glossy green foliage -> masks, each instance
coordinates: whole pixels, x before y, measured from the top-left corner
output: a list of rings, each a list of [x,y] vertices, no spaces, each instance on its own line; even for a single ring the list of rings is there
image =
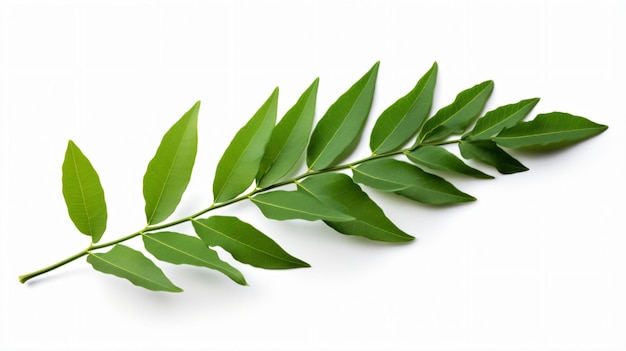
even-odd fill
[[[462,174],[477,178],[489,179],[493,177],[479,170],[469,166],[455,155],[444,148],[440,146],[427,146],[422,146],[410,152],[406,153],[407,158],[416,164],[435,170]]]
[[[259,187],[266,187],[278,181],[297,165],[306,147],[312,127],[315,112],[317,91],[318,87],[319,79],[317,78],[301,96],[294,106],[290,109],[275,127],[265,151],[257,176],[257,182]]]
[[[147,223],[152,224],[159,223],[168,218],[175,210],[190,180],[197,150],[197,122],[200,103],[199,101],[188,111],[166,132],[154,156],[148,165],[143,181],[143,193],[145,201],[145,211]]]
[[[220,259],[215,251],[211,249],[199,238],[173,232],[159,232],[151,234],[144,234],[142,237],[146,250],[159,260],[175,264],[184,264],[210,268],[221,272],[240,285],[247,285],[244,276],[235,268]]]
[[[437,205],[473,201],[476,199],[468,194],[462,192],[444,179],[440,177],[426,172],[417,167],[407,163],[393,159],[380,159],[365,163],[353,169],[353,174],[354,181],[384,191],[390,191],[417,201],[429,204]],[[394,184],[397,189],[391,189],[389,184]]]
[[[92,243],[97,243],[105,232],[107,220],[107,209],[103,189],[98,174],[90,162],[74,142],[70,140],[67,147],[64,160],[62,167],[62,190],[70,218],[80,232],[91,237]]]
[[[500,148],[492,140],[477,140],[475,141],[461,141],[459,144],[459,148],[462,156],[467,159],[475,159],[485,163],[494,167],[502,174],[509,174],[526,171],[529,169],[516,159]]]
[[[354,220],[338,222],[334,221],[324,221],[330,227],[343,234],[361,236],[373,240],[391,242],[405,242],[415,239],[400,229],[388,219],[380,207],[356,184],[347,175],[339,173],[326,173],[308,178],[298,184],[299,191],[313,197],[329,207],[355,218]]]
[[[265,151],[266,146],[269,141],[276,121],[278,94],[278,88],[276,88],[268,99],[248,122],[245,126],[240,129],[225,151],[217,166],[213,187],[215,202],[223,202],[232,199],[247,189],[256,177]]]
[[[474,128],[463,137],[475,140],[480,140],[489,139],[505,128],[511,127],[525,118],[540,100],[539,98],[534,98],[520,101],[518,103],[502,106],[492,111],[487,112],[484,116],[478,119]]]
[[[485,81],[459,93],[453,103],[441,109],[425,123],[420,134],[420,140],[424,143],[430,143],[443,140],[451,135],[463,133],[468,126],[480,113],[483,109],[494,88],[494,81]]]
[[[370,149],[375,154],[380,154],[396,150],[406,143],[409,139],[415,135],[426,119],[431,109],[436,81],[438,68],[437,63],[434,63],[430,70],[421,78],[413,89],[406,95],[398,100],[383,112],[378,119],[372,130],[370,141]]]
[[[305,267],[309,267],[309,264],[289,254],[284,250],[273,240],[249,224],[235,217],[225,216],[213,216],[206,219],[193,220],[193,226],[198,236],[209,246],[219,246],[228,251],[237,261],[257,267],[269,269],[284,269]]]
[[[494,139],[496,143],[504,147],[513,148],[536,147],[542,147],[550,145],[575,142],[594,136],[606,130],[607,126],[593,122],[585,118],[561,112],[552,112],[554,113],[541,114],[532,120],[527,122],[523,122],[506,129],[499,133]]]
[[[474,197],[463,192],[443,177],[451,173],[486,179],[493,177],[471,166],[446,148],[457,143],[462,157],[489,164],[505,175],[529,170],[504,149],[509,148],[534,148],[538,151],[563,146],[592,137],[604,131],[607,127],[584,118],[560,112],[539,115],[528,122],[522,122],[540,100],[536,97],[493,109],[478,119],[494,88],[493,81],[486,81],[459,93],[453,103],[440,109],[429,118],[439,66],[435,63],[408,93],[384,110],[373,126],[369,140],[371,155],[340,164],[356,147],[372,106],[379,65],[377,63],[332,104],[313,129],[319,80],[315,79],[276,126],[278,88],[237,133],[224,152],[217,166],[213,184],[214,202],[205,208],[168,223],[161,223],[175,211],[189,182],[197,151],[198,102],[167,131],[145,173],[143,185],[147,226],[137,232],[109,242],[95,245],[106,229],[107,210],[99,177],[89,161],[73,142],[69,142],[63,165],[63,193],[71,219],[82,233],[92,236],[92,243],[88,248],[54,265],[20,276],[22,283],[83,256],[97,270],[126,279],[136,285],[152,290],[177,292],[182,290],[173,284],[154,263],[140,252],[119,244],[135,237],[142,237],[145,249],[157,259],[168,263],[193,265],[217,270],[239,284],[246,285],[246,280],[238,269],[221,259],[212,247],[219,246],[239,262],[266,269],[284,269],[310,267],[307,263],[289,254],[265,233],[236,217],[210,215],[205,219],[199,218],[214,210],[223,210],[230,205],[250,199],[268,219],[321,221],[339,233],[385,242],[410,242],[415,238],[398,228],[360,185],[368,186],[367,190],[388,192],[430,205],[445,205],[475,201]],[[191,222],[197,237],[163,230]],[[295,169],[304,167],[305,159],[308,170],[298,175],[290,174]],[[277,188],[296,185],[298,190],[284,191]],[[412,138],[416,139],[412,146],[402,149]],[[93,252],[111,246],[111,250],[104,253]],[[405,155],[412,163],[398,160]],[[453,140],[452,135],[463,135]]]
[[[140,252],[123,245],[117,244],[109,251],[105,253],[89,253],[87,260],[95,269],[101,272],[114,275],[129,280],[132,284],[156,291],[179,292],[183,290],[174,285],[154,263]]]
[[[265,217],[272,219],[279,220],[302,219],[310,221],[321,220],[340,222],[354,220],[354,218],[343,213],[326,206],[316,199],[312,197],[297,191],[274,191],[257,195],[250,199],[262,212]]]
[[[354,147],[369,114],[373,99],[379,64],[378,62],[331,106],[317,124],[311,136],[307,152],[307,166],[313,170],[319,170],[327,168],[336,164]]]

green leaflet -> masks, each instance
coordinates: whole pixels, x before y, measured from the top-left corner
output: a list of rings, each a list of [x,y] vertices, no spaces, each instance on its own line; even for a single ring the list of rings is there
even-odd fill
[[[225,151],[217,166],[213,187],[215,202],[223,202],[232,199],[247,189],[255,178],[276,121],[278,93],[277,87],[271,95],[244,127],[239,130]]]
[[[330,227],[343,234],[361,236],[373,240],[389,242],[404,242],[413,240],[414,238],[395,226],[385,215],[381,208],[373,201],[369,197],[349,176],[339,173],[323,173],[306,179],[298,184],[298,190],[315,198],[325,205],[355,218],[354,220],[342,222],[324,221]]]
[[[493,176],[486,174],[479,170],[469,166],[455,155],[440,146],[427,146],[422,146],[410,152],[406,153],[407,158],[416,164],[425,166],[431,169],[457,173],[479,178],[489,179],[494,178]]]
[[[500,148],[491,140],[468,140],[470,141],[462,140],[459,144],[459,148],[462,156],[467,159],[476,159],[494,167],[502,174],[510,174],[519,172],[523,172],[529,170],[524,165]]]
[[[238,261],[257,267],[269,269],[285,269],[306,267],[310,267],[309,264],[289,254],[270,238],[249,224],[240,220],[236,217],[224,216],[213,216],[206,219],[192,220],[193,226],[198,236],[209,246],[219,246],[226,250]]]
[[[74,142],[70,140],[67,147],[64,160],[62,167],[62,190],[70,218],[81,233],[91,236],[92,243],[97,243],[105,232],[107,220],[107,211],[103,188],[102,188],[98,174],[89,161]]]
[[[261,210],[265,217],[272,219],[279,220],[302,219],[310,221],[320,220],[335,221],[339,222],[344,221],[354,220],[354,218],[324,205],[316,199],[312,197],[297,191],[274,191],[257,195],[250,199]]]
[[[97,244],[106,229],[107,207],[98,175],[89,161],[73,142],[69,141],[63,164],[63,193],[70,217],[80,232],[91,236],[91,246],[59,262],[19,277],[22,283],[85,256],[94,269],[129,280],[133,284],[153,290],[177,292],[183,291],[173,284],[154,263],[140,252],[119,244],[141,235],[146,250],[160,260],[176,264],[189,264],[218,270],[239,284],[246,285],[245,277],[238,270],[222,260],[209,246],[220,246],[237,260],[257,267],[276,269],[308,267],[307,263],[289,254],[263,232],[235,217],[219,216],[197,219],[207,213],[247,199],[251,200],[267,218],[279,220],[295,219],[322,220],[337,232],[385,242],[406,242],[415,239],[397,227],[362,189],[361,184],[430,204],[449,204],[476,200],[444,179],[421,168],[485,178],[493,178],[469,165],[443,146],[458,143],[462,157],[487,163],[503,174],[529,170],[502,148],[536,148],[540,151],[593,137],[608,128],[584,118],[560,112],[539,115],[529,122],[521,122],[532,110],[540,99],[529,99],[496,108],[477,120],[472,130],[468,128],[481,113],[494,88],[493,81],[486,81],[458,94],[453,102],[427,119],[431,109],[438,68],[436,62],[410,92],[395,102],[382,113],[374,125],[370,139],[372,155],[351,163],[339,164],[356,146],[372,105],[379,65],[378,62],[330,107],[311,133],[314,117],[319,79],[314,81],[276,126],[278,87],[248,122],[236,134],[219,161],[213,184],[214,203],[199,212],[162,224],[175,210],[189,182],[197,151],[198,102],[167,131],[147,168],[143,181],[147,226],[138,231],[103,244]],[[155,232],[191,221],[198,237],[172,232]],[[308,170],[284,180],[302,159],[305,147]],[[416,132],[420,134],[411,148],[399,150]],[[418,166],[394,159],[403,153]],[[297,185],[297,191],[275,190],[291,183]],[[464,134],[459,140],[448,140],[452,134]],[[256,180],[256,185],[248,194],[241,195]],[[352,178],[341,171],[352,169]],[[107,253],[94,252],[112,246]]]
[[[481,112],[493,90],[494,82],[489,80],[465,90],[458,94],[453,103],[439,110],[434,116],[427,120],[422,129],[419,139],[424,143],[430,143],[442,140],[453,134],[461,134],[473,120]]]
[[[157,259],[175,264],[185,264],[210,268],[221,272],[240,285],[247,285],[244,276],[235,268],[220,259],[215,251],[207,247],[205,243],[199,238],[172,232],[157,232],[159,233],[147,234],[142,235],[145,248]]]
[[[504,147],[512,148],[533,147],[539,147],[554,144],[573,142],[579,141],[593,136],[605,131],[608,127],[605,125],[595,123],[583,117],[575,116],[567,113],[557,112],[537,115],[533,120],[527,122],[523,122],[502,131],[493,139],[496,143]]]
[[[313,170],[321,170],[334,165],[351,150],[358,138],[369,114],[373,98],[379,65],[378,61],[374,66],[334,103],[330,107],[317,124],[311,136],[307,152],[307,166]]]
[[[316,100],[319,79],[318,77],[301,96],[294,106],[290,109],[275,127],[265,151],[256,179],[259,187],[265,187],[272,184],[284,176],[296,166],[302,154],[306,147],[312,127],[315,112]]]
[[[420,202],[437,205],[472,201],[476,198],[460,191],[444,179],[438,176],[425,172],[419,168],[404,162],[393,159],[378,159],[364,163],[353,169],[353,177],[355,182],[361,183],[383,191],[392,191],[398,194]],[[379,187],[381,181],[405,185],[404,187],[396,190],[389,190],[385,187]]]
[[[190,180],[197,150],[197,122],[200,100],[169,129],[163,137],[155,155],[149,163],[143,179],[143,193],[145,201],[145,212],[148,225],[160,223],[172,214],[176,208]]]
[[[123,245],[117,244],[109,251],[105,253],[89,253],[87,260],[95,269],[101,272],[114,275],[129,280],[132,284],[143,287],[150,290],[174,292],[182,292],[183,290],[173,284],[164,274],[162,270],[140,252]]]
[[[487,112],[484,116],[478,119],[475,126],[472,131],[468,132],[463,138],[468,138],[474,140],[480,140],[489,139],[504,129],[514,125],[525,118],[540,100],[539,98],[534,98],[520,101],[518,103],[502,106],[492,111]]]
[[[400,147],[405,143],[417,132],[424,122],[428,115],[431,109],[438,68],[436,61],[427,73],[421,78],[413,89],[406,95],[398,100],[384,111],[377,120],[371,134],[370,143],[370,148],[374,154],[380,154],[395,150]]]

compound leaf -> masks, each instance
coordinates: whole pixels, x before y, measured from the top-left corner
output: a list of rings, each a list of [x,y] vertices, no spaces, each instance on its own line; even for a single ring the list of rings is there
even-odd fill
[[[405,242],[415,239],[400,229],[387,218],[381,208],[356,184],[352,180],[349,176],[339,173],[323,173],[306,179],[298,184],[298,191],[302,192],[317,199],[325,205],[355,218],[354,220],[341,222],[331,221],[324,221],[330,227],[343,234],[361,236],[373,240],[389,242]]]
[[[426,121],[422,129],[419,139],[424,143],[440,141],[453,134],[459,134],[463,132],[476,116],[477,117],[484,107],[494,87],[494,82],[489,80],[465,90],[458,94],[453,103],[441,109],[432,117]]]
[[[444,148],[440,146],[427,146],[422,146],[410,152],[406,153],[407,158],[416,164],[424,166],[434,170],[438,170],[462,174],[478,178],[491,179],[493,177],[479,170],[469,166],[455,155]]]
[[[489,139],[504,129],[512,126],[524,119],[541,99],[538,98],[523,100],[517,103],[503,106],[488,112],[482,117],[478,119],[473,129],[464,136],[464,138],[479,140]]]
[[[178,205],[191,177],[197,150],[197,122],[200,102],[198,101],[169,129],[163,137],[155,155],[149,163],[143,179],[143,193],[145,201],[145,212],[148,225],[160,223],[172,214]]]
[[[278,89],[277,87],[267,100],[247,123],[244,127],[239,130],[225,151],[217,166],[213,187],[215,202],[223,202],[232,199],[247,189],[256,177],[276,120],[277,111]]]
[[[353,220],[354,218],[324,205],[316,199],[312,197],[297,191],[274,191],[257,195],[250,199],[261,210],[265,217],[272,219],[279,220],[302,219],[310,221],[320,220],[335,221],[339,222]]]
[[[395,150],[400,147],[410,139],[420,128],[430,113],[437,76],[437,63],[435,62],[428,72],[421,78],[413,89],[406,95],[398,100],[384,111],[377,120],[372,130],[370,141],[370,149],[375,154],[380,154]]]
[[[526,122],[522,122],[512,127],[502,130],[493,140],[498,144],[504,147],[512,148],[533,147],[540,147],[552,144],[570,143],[586,139],[605,131],[608,127],[604,125],[595,123],[583,117],[560,112],[555,112],[551,113],[538,115],[533,120]]]
[[[146,250],[159,260],[175,264],[185,264],[210,268],[221,272],[240,285],[247,285],[244,276],[235,268],[220,259],[215,251],[211,249],[199,238],[177,233],[164,231],[160,232],[142,235],[142,237]]]
[[[98,174],[88,159],[81,151],[74,142],[70,140],[67,147],[64,160],[62,167],[62,191],[67,207],[69,216],[79,231],[84,234],[91,236],[92,243],[97,243],[105,232],[107,220],[107,211],[103,188],[102,188]]]
[[[417,167],[407,163],[393,159],[379,159],[364,163],[353,169],[354,176],[354,181],[384,191],[390,191],[383,187],[379,187],[380,181],[386,181],[404,185],[403,188],[391,191],[417,201],[429,204],[437,205],[473,201],[476,199],[468,194],[462,192],[444,179],[440,177],[426,172]]]
[[[272,184],[283,177],[296,166],[302,154],[306,147],[312,127],[315,112],[317,91],[318,87],[319,79],[316,79],[301,96],[296,103],[284,116],[274,128],[267,146],[256,178],[259,187],[264,187]]]
[[[184,291],[173,284],[164,274],[160,268],[144,255],[140,252],[123,245],[117,244],[109,251],[105,253],[89,253],[87,260],[95,269],[101,272],[114,275],[129,280],[132,284],[156,291],[180,292]]]
[[[509,174],[526,171],[529,169],[516,159],[500,148],[491,140],[462,140],[459,144],[459,148],[462,156],[467,159],[476,159],[494,167],[502,174]]]
[[[320,170],[335,165],[352,147],[358,139],[367,118],[372,104],[379,65],[378,61],[373,67],[334,103],[330,107],[317,124],[311,136],[307,152],[307,166],[313,170]]]
[[[238,261],[257,267],[269,269],[287,269],[294,268],[309,267],[309,264],[289,254],[284,250],[273,240],[249,224],[240,220],[236,217],[224,216],[213,216],[206,219],[200,219],[191,221],[198,236],[209,246],[219,246],[226,250]]]

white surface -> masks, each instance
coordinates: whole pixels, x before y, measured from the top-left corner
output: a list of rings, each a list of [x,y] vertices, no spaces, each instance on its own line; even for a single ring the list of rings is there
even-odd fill
[[[625,117],[624,110],[626,3],[622,1],[491,1],[265,1],[261,2],[153,1],[0,1],[0,131],[1,135],[0,240],[0,348],[4,350],[348,350],[626,350],[626,240],[624,228]],[[290,252],[312,264],[310,270],[266,271],[238,264],[251,286],[242,288],[217,273],[199,268],[160,264],[173,281],[186,290],[183,294],[156,293],[134,287],[126,281],[95,272],[82,259],[24,286],[18,283],[17,276],[58,261],[87,246],[87,238],[77,233],[68,219],[61,193],[60,170],[67,139],[76,141],[100,173],[109,207],[109,224],[105,242],[143,227],[142,175],[164,132],[197,100],[203,100],[200,115],[200,149],[191,183],[175,218],[209,205],[214,168],[229,140],[277,85],[281,88],[279,112],[283,114],[317,75],[321,78],[317,117],[378,59],[382,61],[370,127],[383,109],[409,90],[436,59],[440,66],[434,109],[448,104],[459,91],[489,78],[497,83],[489,108],[537,96],[543,99],[533,112],[567,111],[611,126],[603,135],[566,150],[542,156],[515,153],[532,170],[490,181],[454,178],[460,188],[480,198],[476,203],[444,209],[427,208],[396,197],[369,191],[399,226],[417,237],[417,242],[398,246],[373,243],[335,234],[322,224],[297,221],[281,223],[264,220],[250,204],[239,204],[221,213],[235,214],[271,235]],[[367,156],[367,135],[353,157]],[[128,244],[140,247],[138,239]]]

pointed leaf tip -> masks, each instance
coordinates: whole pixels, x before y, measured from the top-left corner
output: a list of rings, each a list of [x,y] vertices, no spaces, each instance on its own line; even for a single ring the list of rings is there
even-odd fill
[[[162,270],[149,259],[139,251],[130,248],[121,244],[117,244],[109,251],[105,253],[89,253],[87,260],[95,269],[101,272],[114,275],[129,280],[132,284],[143,287],[147,289],[156,291],[179,292],[184,291],[172,283],[165,275]]]
[[[145,210],[147,224],[155,224],[163,221],[173,213],[179,203],[191,177],[197,151],[197,123],[200,101],[198,101],[165,133],[154,156],[148,165],[143,181],[143,193],[145,201]]]
[[[577,142],[592,137],[605,131],[609,126],[596,123],[585,118],[561,112],[554,112],[550,113],[537,115],[533,120],[519,123],[509,128],[503,130],[493,139],[498,145],[509,148],[531,148],[536,147],[540,148],[552,145],[559,145]]]
[[[319,79],[316,79],[302,94],[295,104],[284,116],[274,128],[269,141],[267,145],[256,177],[258,187],[264,187],[269,186],[282,178],[290,172],[299,162],[308,142],[313,123],[315,113],[318,83]]]
[[[385,110],[377,120],[372,130],[370,141],[370,149],[375,154],[379,154],[384,153],[398,149],[412,137],[415,135],[430,113],[437,76],[437,67],[435,63],[420,79],[412,90],[404,96],[399,99]]]
[[[237,261],[257,267],[268,269],[285,269],[310,267],[309,264],[289,254],[283,249],[273,240],[263,233],[248,223],[242,221],[236,217],[228,216],[213,216],[206,219],[192,220],[192,224],[198,236],[209,246],[219,246],[230,253]]]
[[[175,264],[185,264],[210,268],[221,272],[240,285],[247,285],[245,278],[238,270],[220,259],[215,251],[211,249],[199,238],[173,232],[160,232],[142,235],[144,246],[151,254],[159,260]]]
[[[355,147],[371,108],[376,83],[379,61],[374,66],[333,103],[315,127],[311,136],[307,151],[307,164],[310,169],[319,170],[327,168],[334,165],[349,154]]]
[[[107,208],[103,189],[98,174],[87,157],[82,152],[78,146],[70,139],[68,143],[62,168],[62,190],[70,218],[80,232],[92,237],[92,243],[96,243],[99,241],[106,229],[107,217]]]
[[[254,115],[237,133],[223,154],[217,166],[213,186],[213,191],[215,202],[222,202],[232,199],[247,189],[258,175],[262,160],[276,121],[278,93],[277,87]]]

